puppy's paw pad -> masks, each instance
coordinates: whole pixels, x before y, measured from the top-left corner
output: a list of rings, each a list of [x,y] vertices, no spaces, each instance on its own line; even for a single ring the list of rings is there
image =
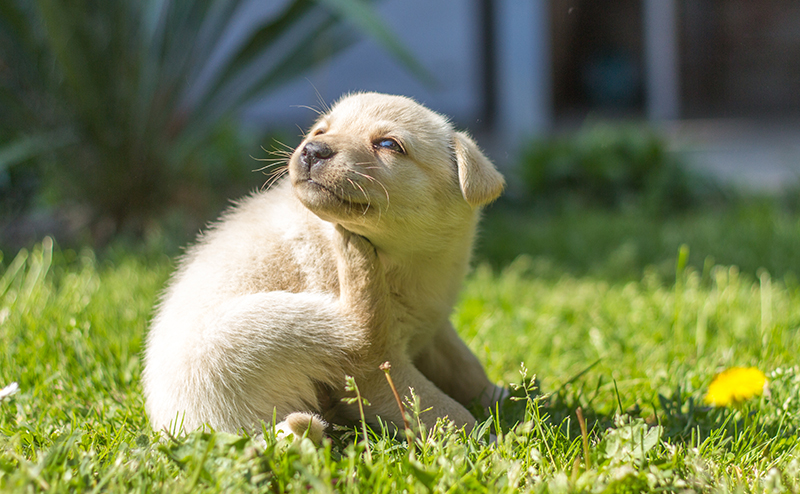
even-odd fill
[[[310,413],[300,412],[296,412],[290,414],[281,422],[276,425],[275,431],[278,438],[284,438],[293,435],[295,439],[301,439],[304,435],[316,444],[320,444],[324,436],[324,432],[327,426],[326,422],[316,415]]]

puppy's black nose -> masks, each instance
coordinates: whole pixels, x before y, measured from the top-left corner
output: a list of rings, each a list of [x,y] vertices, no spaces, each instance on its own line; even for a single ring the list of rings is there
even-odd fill
[[[303,148],[301,152],[301,159],[306,166],[310,168],[332,157],[336,152],[326,143],[318,141],[309,141]]]

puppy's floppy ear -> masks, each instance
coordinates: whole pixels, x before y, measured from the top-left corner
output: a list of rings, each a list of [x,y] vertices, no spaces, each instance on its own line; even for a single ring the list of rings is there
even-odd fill
[[[483,206],[495,200],[501,193],[505,185],[505,181],[503,177],[489,160],[481,151],[473,140],[465,132],[454,132],[454,151],[458,169],[459,183],[464,199],[473,207]]]

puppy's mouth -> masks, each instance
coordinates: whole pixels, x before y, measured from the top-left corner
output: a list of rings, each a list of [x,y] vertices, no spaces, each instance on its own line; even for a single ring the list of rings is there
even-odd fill
[[[331,188],[321,183],[316,181],[312,178],[309,178],[304,181],[311,187],[320,189],[335,197],[343,202],[349,202],[338,194]]]
[[[335,211],[340,213],[365,215],[372,207],[367,196],[361,197],[353,196],[351,192],[346,190],[340,186],[333,186],[314,179],[312,176],[295,181],[293,184],[301,200],[307,207],[313,211],[318,209],[331,212]]]
[[[344,150],[335,150],[330,147],[312,143],[300,148],[301,152],[296,152],[289,164],[289,173],[295,195],[305,207],[325,219],[341,219],[370,216],[374,209],[381,206],[375,203],[369,186],[363,183],[364,176],[374,182],[376,180],[356,170],[360,163],[366,162],[369,156],[352,155]]]

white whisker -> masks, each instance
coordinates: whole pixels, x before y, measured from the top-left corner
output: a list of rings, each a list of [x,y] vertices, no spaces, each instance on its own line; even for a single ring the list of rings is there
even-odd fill
[[[355,173],[375,183],[380,186],[383,190],[385,194],[387,202],[387,210],[390,205],[390,198],[388,190],[379,180],[367,174],[362,173],[354,170],[351,170]]]
[[[287,162],[288,158],[289,157],[271,158],[259,158],[253,157],[251,154],[250,158],[254,160],[254,161],[274,163],[285,162]],[[266,165],[269,166],[271,165]]]
[[[324,111],[318,108],[306,105],[292,105],[293,108],[298,108],[307,109],[313,112],[318,115],[323,115]]]
[[[267,173],[269,177],[267,181],[263,184],[260,190],[266,190],[272,187],[277,181],[288,173],[288,165],[279,168],[271,172]]]
[[[318,102],[320,106],[324,111],[324,113],[330,113],[331,109],[329,105],[327,105],[318,89],[312,83],[312,86],[314,89]]]
[[[352,185],[360,190],[364,196],[367,202],[366,206],[363,211],[362,216],[366,216],[366,214],[368,210],[371,206],[371,199],[363,187],[349,178],[347,178],[348,182],[352,184]]]
[[[294,152],[294,148],[276,139],[273,139],[273,142],[278,145],[284,148],[290,153]]]

